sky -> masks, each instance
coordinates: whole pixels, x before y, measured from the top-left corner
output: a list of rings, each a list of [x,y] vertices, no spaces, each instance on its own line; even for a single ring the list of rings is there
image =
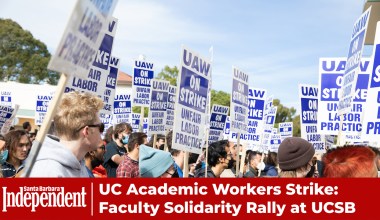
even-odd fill
[[[232,89],[232,66],[235,66],[249,75],[249,83],[250,87],[267,89],[268,93],[281,101],[285,106],[299,108],[298,84],[318,85],[318,63],[320,57],[347,57],[353,24],[362,13],[365,0],[272,0],[195,0],[189,1],[167,0],[119,0],[112,15],[119,20],[113,47],[113,56],[121,58],[121,70],[131,75],[133,71],[133,60],[138,58],[140,54],[145,55],[147,61],[154,62],[156,75],[167,65],[171,67],[179,66],[181,45],[185,45],[205,57],[210,57],[209,48],[213,46],[212,88],[230,93]],[[52,1],[48,0],[0,0],[0,18],[8,18],[14,20],[40,40],[46,44],[50,52],[54,54],[77,0]],[[371,53],[364,52],[365,57]]]

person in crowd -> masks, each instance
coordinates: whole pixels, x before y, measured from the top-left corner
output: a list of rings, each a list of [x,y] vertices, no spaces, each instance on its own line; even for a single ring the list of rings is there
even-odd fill
[[[144,145],[140,146],[139,164],[139,168],[140,176],[146,178],[146,177],[155,178],[173,178],[178,177],[177,171],[174,167],[174,161],[169,152],[167,152],[149,147]]]
[[[378,172],[380,172],[380,152],[379,148],[374,147],[370,147],[370,148],[375,154],[376,155],[375,160]]]
[[[39,153],[30,173],[30,177],[88,177],[88,173],[85,166],[84,157],[88,151],[96,150],[101,139],[101,134],[105,126],[101,122],[99,116],[99,112],[103,107],[103,101],[95,95],[85,92],[72,91],[74,92],[64,93],[57,107],[57,111],[54,117],[54,128],[57,138],[52,138],[51,136],[47,136],[44,141]]]
[[[188,177],[194,177],[195,168],[197,164],[199,156],[199,154],[193,153],[190,152],[189,155],[188,165],[189,169]]]
[[[14,177],[18,173],[24,168],[24,163],[29,153],[31,146],[27,132],[24,130],[13,130],[5,135],[5,142],[4,147],[8,153],[5,157],[3,163],[1,164],[2,176],[5,177]]]
[[[206,154],[206,148],[202,148],[202,152],[200,155],[199,153],[195,164],[194,171],[194,173],[196,169],[197,170],[201,168],[205,169],[206,165],[206,160],[205,162]]]
[[[263,171],[262,171],[260,176],[263,177],[278,177],[278,173],[277,168],[278,165],[277,154],[276,152],[268,152],[267,156],[264,159],[265,167]]]
[[[306,176],[306,177],[311,178],[315,178],[319,177],[319,173],[317,167],[317,158],[315,155],[312,159],[311,164],[311,168],[307,175]]]
[[[249,170],[249,156],[252,151],[253,153],[253,150],[249,150],[251,149],[247,150],[246,151],[246,152],[244,160],[243,176],[244,178],[245,172],[246,174]]]
[[[184,159],[185,152],[181,150],[173,149],[172,146],[172,139],[173,131],[169,131],[166,137],[167,141],[167,144],[169,151],[171,154],[174,160],[174,167],[176,170],[180,178],[183,178]]]
[[[215,178],[219,178],[222,172],[226,169],[230,169],[233,165],[234,160],[233,162],[232,154],[230,150],[230,145],[228,140],[220,140],[209,145],[208,149],[207,168],[207,177]],[[200,168],[195,171],[195,177],[201,178],[205,177],[206,173],[205,168]]]
[[[262,155],[260,152],[256,151],[250,151],[248,155],[248,169],[246,173],[245,173],[243,177],[248,178],[258,177],[259,165],[261,161]]]
[[[112,142],[113,141],[115,141],[113,137],[113,126],[110,126],[107,130],[104,136],[104,140],[106,143],[106,145]]]
[[[135,178],[139,177],[139,154],[140,148],[141,146],[145,146],[146,143],[147,145],[147,136],[145,133],[141,132],[135,132],[131,134],[130,135],[128,145],[128,153],[124,154],[122,160],[122,161],[117,168],[116,173],[116,177],[121,178]]]
[[[300,178],[304,177],[308,174],[311,169],[312,165],[312,159],[315,153],[315,151],[311,143],[299,137],[288,137],[283,140],[280,145],[278,151],[278,160],[279,166],[281,170],[278,177],[287,177]]]
[[[103,140],[101,140],[98,145],[98,148],[95,150],[87,152],[84,158],[85,159],[85,163],[89,177],[102,177],[103,176],[99,176],[97,172],[94,173],[94,168],[98,167],[100,165],[104,162],[105,146]]]
[[[25,130],[28,135],[29,135],[30,132],[32,128],[30,123],[31,122],[27,121],[22,124],[24,125],[22,125],[24,130]]]
[[[32,145],[37,135],[38,130],[36,128],[34,132],[30,132],[29,135],[29,139]]]
[[[232,178],[236,177],[236,163],[238,155],[240,157],[237,147],[237,144],[233,144],[235,143],[231,141],[229,141],[229,147],[232,157],[232,162],[230,163],[233,163],[231,168],[227,169],[226,169],[221,173],[220,177],[225,178]],[[240,150],[241,150],[243,146],[241,144],[240,146]]]
[[[164,150],[165,142],[165,135],[159,134],[157,134],[156,141],[157,142],[153,143],[154,141],[154,135],[152,135],[148,144],[146,145],[152,147],[156,149]]]
[[[375,162],[376,158],[376,154],[369,147],[357,145],[348,145],[350,146],[338,147],[330,150],[325,154],[323,158],[324,168],[323,173],[324,177],[340,178],[365,177],[378,177],[377,167]]]
[[[124,122],[116,125],[113,130],[113,138],[114,140],[107,144],[106,147],[106,152],[104,158],[104,162],[103,166],[106,168],[108,177],[116,177],[116,170],[121,162],[123,161],[123,156],[126,152],[128,150],[124,147],[128,144],[129,136],[132,132],[132,128],[130,124]]]

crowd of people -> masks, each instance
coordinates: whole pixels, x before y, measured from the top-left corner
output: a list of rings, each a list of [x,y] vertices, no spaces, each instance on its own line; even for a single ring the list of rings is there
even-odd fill
[[[133,132],[130,123],[120,123],[109,128],[101,139],[104,127],[99,117],[99,111],[104,107],[101,99],[88,93],[72,92],[64,94],[53,120],[53,124],[43,143],[35,161],[28,169],[31,169],[29,177],[63,177],[138,178],[142,177],[161,178],[189,177],[202,178],[236,177],[241,176],[245,178],[260,177],[290,177],[294,178],[313,177],[377,177],[380,169],[380,152],[378,148],[361,145],[355,145],[343,146],[327,150],[323,155],[316,154],[312,144],[300,137],[288,137],[281,142],[277,152],[269,152],[265,153],[249,150],[242,152],[242,148],[228,140],[220,140],[210,144],[200,155],[192,153],[188,154],[188,162],[185,167],[185,152],[172,147],[172,130],[166,135],[158,135],[148,141],[148,136],[142,132]],[[23,123],[23,129],[10,131],[0,138],[0,177],[21,177],[31,148],[38,131],[32,132],[30,123]],[[244,160],[243,171],[240,176],[236,168],[236,162]]]

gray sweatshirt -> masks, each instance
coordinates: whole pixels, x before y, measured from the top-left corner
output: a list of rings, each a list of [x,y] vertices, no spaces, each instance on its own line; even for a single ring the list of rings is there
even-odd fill
[[[31,172],[30,177],[89,177],[85,167],[84,160],[80,161],[74,156],[74,154],[61,143],[47,136],[44,141],[33,167]]]

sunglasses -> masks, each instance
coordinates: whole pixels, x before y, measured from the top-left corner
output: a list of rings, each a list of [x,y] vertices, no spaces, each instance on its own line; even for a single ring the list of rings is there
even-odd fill
[[[95,124],[82,126],[82,127],[77,130],[79,131],[87,126],[90,127],[97,127],[98,128],[100,133],[103,133],[104,131],[104,124],[102,123],[98,123],[100,124]]]
[[[175,168],[173,173],[169,173],[168,171],[165,171],[165,173],[171,176],[171,177],[177,173],[177,170]]]

